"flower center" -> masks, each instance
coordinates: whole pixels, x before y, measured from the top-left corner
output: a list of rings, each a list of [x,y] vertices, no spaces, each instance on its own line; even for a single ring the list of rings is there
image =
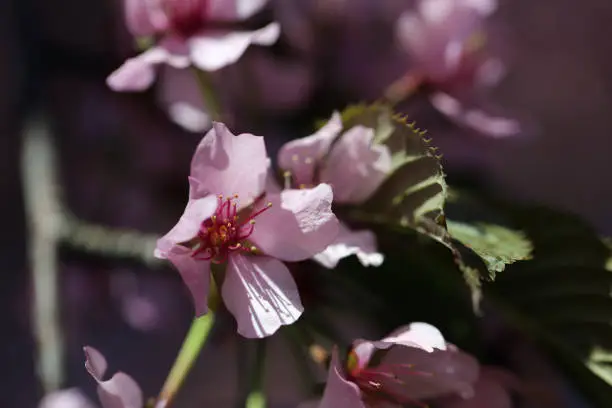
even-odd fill
[[[358,357],[352,351],[347,362],[348,379],[353,382],[359,387],[363,394],[364,401],[368,402],[370,405],[375,406],[380,403],[390,403],[400,405],[405,405],[409,404],[421,407],[426,407],[426,405],[414,400],[408,395],[402,393],[401,388],[405,383],[406,376],[415,375],[423,375],[430,376],[430,373],[414,370],[414,366],[410,364],[399,363],[395,364],[383,364],[373,367],[359,367]]]
[[[166,0],[166,12],[169,18],[173,31],[186,38],[192,35],[203,28],[207,20],[208,6],[208,0]]]
[[[225,198],[219,194],[217,209],[211,217],[202,222],[196,238],[196,245],[192,252],[191,256],[199,260],[209,260],[215,263],[221,263],[226,262],[230,252],[237,251],[244,251],[250,253],[255,253],[257,248],[251,244],[247,240],[253,233],[255,226],[255,218],[271,207],[272,203],[268,203],[262,208],[256,211],[251,208],[246,211],[238,211],[237,195]]]

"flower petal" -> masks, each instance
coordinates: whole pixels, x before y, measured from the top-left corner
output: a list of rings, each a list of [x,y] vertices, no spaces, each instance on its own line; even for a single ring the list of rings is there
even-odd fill
[[[387,353],[383,357],[377,369],[392,374],[387,381],[382,377],[383,385],[397,395],[403,395],[413,400],[420,400],[433,398],[450,394],[457,393],[466,398],[473,395],[473,385],[479,377],[479,364],[474,358],[462,352],[452,345],[448,345],[447,351],[437,349],[432,352],[413,347],[398,344],[389,348]]]
[[[264,256],[254,256],[235,254],[230,257],[226,275],[222,290],[223,299],[227,309],[236,317],[238,333],[248,338],[259,338],[269,336],[276,332],[282,325],[288,325],[293,323],[301,316],[303,309],[295,282],[286,266],[278,260]]]
[[[226,197],[238,194],[241,207],[251,204],[253,200],[263,193],[269,166],[269,159],[267,155],[263,137],[247,134],[233,135],[223,123],[214,122],[213,127],[200,142],[193,157],[191,165],[191,176],[200,183],[199,192],[203,191],[215,195],[221,194]]]
[[[342,122],[339,112],[334,112],[327,124],[310,136],[294,140],[285,144],[280,150],[278,156],[278,164],[281,169],[291,172],[295,187],[301,184],[310,185],[314,182],[315,174],[314,176],[315,167],[322,158],[327,154],[332,143],[342,129]]]
[[[162,0],[124,0],[124,9],[127,26],[130,32],[135,36],[148,36],[166,30],[168,26],[168,19],[162,8]]]
[[[441,350],[446,350],[447,348],[446,342],[441,332],[434,326],[427,323],[419,322],[414,322],[409,325],[400,327],[381,340],[382,342],[407,345],[412,347],[416,347],[428,352],[432,352],[436,349]]]
[[[334,347],[332,354],[327,383],[319,408],[367,408],[362,399],[361,393],[357,385],[347,380],[344,374],[338,355],[338,350]]]
[[[322,252],[314,256],[315,260],[324,266],[330,269],[335,268],[340,260],[351,255],[356,255],[363,266],[380,266],[384,259],[384,255],[376,251],[376,237],[370,230],[352,231],[340,222],[338,234],[335,241],[331,244]]]
[[[103,355],[96,349],[92,347],[85,347],[84,350],[86,357],[85,367],[91,376],[98,381],[101,381],[105,374],[108,367],[107,361]]]
[[[256,224],[250,238],[254,244],[266,254],[287,261],[298,261],[307,259],[324,250],[328,245],[334,241],[338,232],[339,223],[331,209],[333,194],[329,184],[320,184],[315,189],[285,190],[278,194],[268,194],[266,197],[272,205],[255,219]]]
[[[52,392],[44,396],[44,398],[39,402],[38,408],[97,408],[78,388],[71,388]]]
[[[142,408],[144,402],[142,391],[135,381],[125,373],[119,372],[114,375],[107,381],[103,381],[102,377],[107,365],[104,356],[94,348],[87,346],[84,350],[86,357],[85,367],[98,383],[98,394],[103,408]]]
[[[162,75],[157,88],[157,96],[161,104],[165,106],[169,116],[174,122],[186,130],[196,133],[203,132],[210,129],[211,121],[204,104],[193,74],[190,70],[182,69],[177,69],[170,66],[164,66],[162,69]]]
[[[474,387],[474,395],[470,398],[463,398],[459,396],[454,396],[445,398],[437,402],[436,406],[443,408],[512,408],[513,406],[511,395],[507,388],[497,381],[495,377],[487,375],[486,368],[483,368],[483,372]]]
[[[171,261],[178,271],[192,296],[194,304],[196,317],[208,313],[208,298],[210,282],[210,261],[202,260],[196,258],[191,255],[191,250],[176,244],[167,254],[167,258]]]
[[[157,241],[157,246],[155,252],[155,256],[161,259],[167,259],[167,253],[176,245],[188,241],[195,237],[200,229],[201,223],[212,216],[216,210],[218,205],[218,201],[217,196],[209,195],[198,199],[190,199],[184,211],[177,224],[164,236]]]
[[[209,0],[209,12],[210,18],[216,21],[223,20],[227,21],[246,20],[261,10],[268,2],[268,0]]]
[[[360,126],[355,126],[343,134],[339,140],[333,147],[321,172],[321,180],[332,185],[335,201],[343,203],[361,203],[371,196],[382,183],[391,171],[391,155],[387,146],[373,143],[374,135],[373,129]]]
[[[521,131],[521,127],[518,121],[501,117],[490,116],[480,109],[466,106],[462,101],[446,93],[438,92],[430,95],[430,100],[433,106],[440,112],[459,125],[465,127],[470,128],[482,134],[497,138],[503,138],[516,135]]]
[[[280,34],[280,25],[277,23],[270,23],[270,24],[256,31],[244,32],[218,32],[218,33],[206,31],[192,37],[187,40],[189,46],[191,59],[194,65],[203,70],[208,71],[215,71],[228,65],[235,63],[244,53],[250,44],[269,46],[276,42]]]
[[[186,68],[189,63],[187,58],[179,54],[173,54],[169,47],[176,48],[174,41],[168,40],[155,47],[151,48],[135,57],[127,59],[123,64],[108,77],[106,81],[108,86],[115,91],[140,91],[148,88],[154,80],[156,75],[156,65],[164,63],[171,65],[178,68]]]

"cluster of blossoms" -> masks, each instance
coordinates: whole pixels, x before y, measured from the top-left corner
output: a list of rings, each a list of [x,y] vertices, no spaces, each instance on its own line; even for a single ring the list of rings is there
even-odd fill
[[[238,333],[247,338],[264,338],[299,319],[304,310],[290,264],[311,259],[332,270],[342,258],[355,255],[363,266],[380,266],[384,260],[372,231],[352,229],[333,214],[336,205],[360,205],[370,199],[392,172],[392,156],[388,147],[375,141],[375,130],[361,125],[344,129],[340,113],[336,113],[314,134],[285,143],[279,151],[275,170],[262,137],[247,133],[234,135],[223,122],[213,121],[192,157],[187,205],[176,225],[156,243],[155,256],[172,262],[192,295],[197,317],[208,313],[211,290],[219,286],[225,308],[235,317]],[[509,374],[479,365],[476,359],[448,343],[434,326],[415,322],[378,341],[357,340],[344,360],[335,348],[332,354],[327,387],[322,400],[314,403],[321,408],[391,408],[429,400],[443,408],[483,407],[502,408],[511,407],[510,390],[519,389],[518,381]],[[250,45],[272,46],[280,36],[280,24],[276,21],[253,31],[242,24],[265,8],[267,0],[125,0],[125,13],[129,29],[135,37],[153,40],[154,45],[127,61],[106,80],[114,91],[144,90],[153,84],[159,66],[215,72],[239,60]],[[417,81],[427,87],[432,104],[455,121],[495,136],[505,136],[518,131],[515,122],[486,116],[481,110],[465,107],[475,84],[491,84],[500,77],[500,64],[486,56],[479,42],[483,19],[495,10],[494,0],[420,0],[415,10],[402,14],[397,21],[397,36],[415,64],[400,86]],[[99,384],[99,397],[104,408],[143,408],[143,394],[130,377],[120,372],[105,382],[106,360],[97,350],[86,347],[86,368]],[[200,122],[186,126],[195,131],[206,127]]]

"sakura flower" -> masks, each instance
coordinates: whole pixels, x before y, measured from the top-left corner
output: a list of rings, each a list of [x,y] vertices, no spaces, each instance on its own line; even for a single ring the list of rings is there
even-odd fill
[[[500,80],[504,73],[504,67],[500,60],[489,56],[486,52],[485,46],[487,39],[484,25],[485,21],[497,8],[497,0],[419,0],[415,11],[404,12],[398,20],[396,29],[400,43],[413,59],[414,68],[405,78],[397,83],[409,87],[420,81],[431,88],[430,99],[434,107],[452,120],[463,126],[494,137],[504,137],[513,135],[519,132],[520,128],[517,121],[490,115],[478,107],[479,103],[476,93],[481,88],[493,86]]]
[[[268,0],[124,0],[126,21],[130,31],[135,37],[154,36],[158,38],[155,45],[137,56],[129,59],[107,78],[107,83],[113,90],[128,91],[143,90],[150,86],[155,77],[155,65],[166,64],[176,68],[186,68],[192,64],[197,68],[207,71],[215,71],[237,61],[251,44],[258,45],[271,45],[278,39],[280,32],[279,24],[275,22],[255,31],[239,31],[227,28],[233,23],[246,20],[263,8]]]
[[[38,408],[96,408],[95,404],[90,401],[78,388],[71,388],[69,389],[65,389],[52,392],[44,396],[44,398],[39,402]]]
[[[107,368],[107,363],[105,358],[99,351],[92,347],[86,346],[84,350],[86,357],[85,366],[87,370],[98,383],[98,395],[103,408],[142,408],[144,404],[143,395],[141,390],[136,382],[129,376],[121,371],[115,374],[108,380],[102,380]]]
[[[343,204],[359,204],[368,199],[380,186],[391,170],[391,154],[386,146],[374,143],[374,129],[356,126],[342,133],[342,123],[339,115],[336,111],[326,125],[313,135],[286,143],[279,151],[278,159],[279,167],[289,174],[294,187],[305,188],[321,182],[329,183],[333,187],[335,203]],[[383,257],[376,249],[376,239],[372,231],[351,231],[348,227],[341,225],[336,240],[323,251],[315,256],[315,260],[329,268],[335,267],[340,259],[355,254],[364,266],[379,266],[383,261]]]
[[[299,318],[303,310],[296,285],[288,269],[281,261],[298,261],[310,258],[324,249],[334,240],[338,230],[338,221],[331,211],[332,191],[328,184],[320,184],[311,188],[264,193],[269,163],[262,137],[246,134],[235,136],[221,123],[214,122],[212,127],[197,148],[192,161],[189,200],[184,213],[174,228],[158,241],[155,256],[169,260],[175,265],[193,295],[197,316],[207,313],[207,299],[211,270],[226,270],[221,292],[226,308],[236,317],[239,333],[246,337],[264,337],[272,334],[282,325],[291,324]]]
[[[456,393],[466,397],[473,395],[473,385],[477,381],[479,368],[477,361],[450,344],[446,343],[441,333],[434,327],[425,323],[413,323],[396,331],[380,341],[367,341],[359,340],[354,343],[345,366],[341,364],[335,349],[329,371],[328,382],[319,408],[347,408],[400,407],[413,402]]]
[[[520,388],[520,381],[511,373],[502,369],[485,366],[481,368],[479,377],[477,381],[474,385],[474,395],[468,398],[463,398],[459,396],[452,396],[436,401],[440,408],[513,408],[511,392]]]

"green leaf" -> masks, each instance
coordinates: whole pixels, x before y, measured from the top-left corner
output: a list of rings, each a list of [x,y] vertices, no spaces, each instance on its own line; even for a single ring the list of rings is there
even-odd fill
[[[502,209],[515,225],[519,225],[532,241],[534,246],[533,259],[507,265],[504,273],[498,275],[495,282],[486,284],[483,289],[485,297],[489,296],[516,323],[532,336],[575,383],[583,393],[595,406],[605,408],[612,406],[612,272],[608,270],[611,251],[593,229],[577,217],[540,207],[506,207]]]
[[[466,264],[447,230],[444,208],[448,188],[437,150],[432,144],[432,139],[427,137],[425,132],[417,128],[404,117],[394,114],[391,108],[383,104],[349,106],[341,113],[345,130],[359,124],[375,130],[375,142],[387,146],[392,156],[393,168],[386,180],[367,202],[349,213],[355,220],[382,224],[395,230],[412,229],[446,246],[451,251],[456,263],[463,273],[466,282],[470,288],[474,305],[477,310],[480,298],[480,283],[478,266]]]
[[[466,223],[449,220],[447,220],[448,229],[452,237],[473,251],[483,259],[487,266],[491,280],[495,278],[495,274],[504,270],[506,265],[518,261],[530,259],[533,248],[532,244],[523,232],[513,230],[500,225],[485,223]]]

